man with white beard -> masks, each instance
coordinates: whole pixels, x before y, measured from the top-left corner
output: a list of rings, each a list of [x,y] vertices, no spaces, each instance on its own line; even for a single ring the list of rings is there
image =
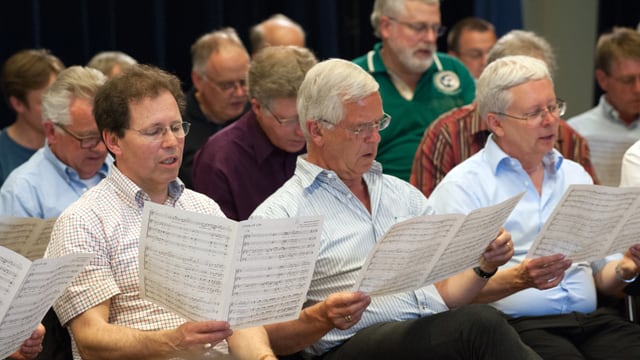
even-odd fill
[[[475,95],[475,84],[472,76],[463,64],[458,60],[445,54],[436,52],[436,42],[438,37],[444,34],[446,28],[442,27],[439,0],[376,0],[371,15],[371,22],[376,34],[382,41],[374,46],[373,50],[353,61],[371,74],[379,84],[384,109],[394,120],[386,130],[380,133],[382,138],[379,145],[377,159],[383,166],[384,172],[408,181],[411,171],[413,158],[424,131],[438,116],[447,111],[472,102]]]

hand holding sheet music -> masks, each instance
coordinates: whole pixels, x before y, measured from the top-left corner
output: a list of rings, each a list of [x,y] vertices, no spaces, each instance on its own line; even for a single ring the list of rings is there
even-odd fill
[[[479,259],[486,248],[494,239],[511,212],[522,197],[523,193],[496,205],[476,210],[465,216],[460,214],[421,216],[394,225],[378,242],[367,259],[354,286],[354,291],[360,291],[373,295],[380,295],[413,290],[439,281],[478,264]]]
[[[640,209],[640,188],[622,188],[592,185],[571,185],[567,190],[542,229],[526,257],[535,258],[559,253],[565,255],[575,262],[595,260],[614,253],[624,252],[632,245],[640,242],[640,220],[638,216]]]

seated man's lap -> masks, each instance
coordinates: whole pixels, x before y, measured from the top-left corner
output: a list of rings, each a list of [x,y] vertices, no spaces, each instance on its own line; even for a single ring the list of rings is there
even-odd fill
[[[500,312],[487,305],[468,305],[455,310],[413,320],[376,324],[360,331],[345,343],[325,355],[323,360],[354,359],[416,359],[426,357],[437,359],[534,359],[538,357],[532,352],[523,351],[523,346],[517,334],[508,324]]]
[[[527,317],[511,319],[509,321],[519,333],[523,341],[544,358],[583,359],[636,359],[640,353],[640,325],[627,321],[617,310],[604,307],[601,307],[589,314],[575,313],[537,317]]]

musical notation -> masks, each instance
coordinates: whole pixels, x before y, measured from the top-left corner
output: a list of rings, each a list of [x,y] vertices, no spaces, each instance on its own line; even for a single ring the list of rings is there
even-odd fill
[[[33,331],[55,301],[78,273],[87,265],[94,255],[82,253],[72,254],[59,258],[38,259],[33,262],[8,248],[0,246],[0,358],[4,358],[11,354]]]
[[[297,318],[310,283],[318,250],[322,223],[322,217],[235,221],[210,215],[190,212],[149,202],[145,203],[140,241],[139,263],[140,267],[140,293],[142,297],[192,320],[227,319],[235,329]]]

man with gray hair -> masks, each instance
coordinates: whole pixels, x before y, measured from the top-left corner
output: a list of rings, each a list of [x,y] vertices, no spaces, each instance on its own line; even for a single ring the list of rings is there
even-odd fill
[[[107,159],[107,150],[101,139],[96,122],[92,113],[94,96],[107,79],[100,71],[86,67],[72,66],[60,72],[57,78],[42,96],[42,118],[46,142],[31,158],[13,171],[6,180],[0,189],[0,216],[47,218],[57,217],[67,207],[89,189],[106,177],[111,159]],[[70,341],[66,330],[62,328],[55,313],[51,309],[45,316],[43,323],[47,329],[43,343],[42,359],[62,359],[71,355]]]
[[[375,33],[382,41],[365,55],[357,58],[353,61],[370,73],[379,84],[384,108],[396,121],[390,124],[388,130],[382,133],[377,160],[384,166],[384,172],[408,181],[411,172],[412,160],[424,130],[440,115],[449,110],[472,102],[475,94],[475,81],[465,66],[456,58],[436,51],[437,38],[445,33],[445,29],[441,24],[441,17],[439,0],[375,0],[371,20]]]
[[[475,270],[469,269],[440,282],[411,291],[385,296],[370,297],[362,292],[350,292],[369,253],[380,238],[394,224],[409,218],[431,213],[425,197],[406,181],[384,174],[375,159],[381,131],[386,129],[392,119],[383,110],[378,84],[372,76],[356,65],[344,60],[332,59],[317,64],[307,74],[298,92],[297,107],[301,125],[307,141],[307,155],[299,156],[293,177],[255,210],[251,218],[283,218],[324,214],[324,222],[319,253],[304,309],[297,320],[265,326],[273,350],[279,355],[294,352],[312,344],[306,351],[324,359],[420,359],[424,358],[497,359],[538,359],[536,355],[524,345],[499,312],[486,305],[465,305],[478,294],[493,272],[512,256],[510,235],[503,231],[486,247]]]
[[[477,102],[454,109],[442,115],[429,126],[423,136],[414,158],[410,181],[428,197],[438,184],[451,169],[483,148],[490,133],[487,123],[477,115]],[[557,66],[552,48],[548,42],[543,38],[530,31],[513,30],[501,37],[490,51],[487,58],[488,64],[507,55],[526,55],[542,59],[548,67],[552,76]],[[555,146],[566,158],[571,159],[581,164],[597,183],[597,179],[590,160],[589,151],[586,140],[564,122],[560,122],[558,138]]]
[[[236,220],[246,220],[256,207],[293,175],[297,156],[304,153],[305,141],[298,119],[296,107],[297,92],[307,71],[317,62],[315,57],[308,49],[292,46],[273,46],[264,49],[254,57],[250,67],[248,79],[251,110],[246,113],[236,122],[210,137],[196,154],[193,169],[193,186],[196,191],[206,194],[217,202],[227,217]]]
[[[626,285],[625,281],[639,271],[640,257],[637,252],[628,252],[622,261],[611,261],[598,271],[585,262],[574,263],[561,254],[528,259],[527,253],[540,230],[571,184],[592,184],[592,179],[580,164],[565,158],[554,148],[558,135],[559,124],[566,108],[566,103],[556,97],[551,76],[544,62],[529,56],[507,56],[489,64],[477,82],[478,115],[487,122],[491,134],[482,150],[450,171],[430,196],[429,203],[437,214],[466,214],[476,209],[493,205],[524,192],[524,196],[509,216],[504,226],[514,237],[515,253],[507,265],[500,268],[474,300],[479,303],[488,303],[508,316],[508,320],[519,333],[523,341],[545,359],[610,359],[613,353],[615,358],[632,359],[640,353],[640,326],[629,322],[614,310],[597,306],[596,290],[608,293],[619,291]],[[615,266],[622,264],[624,270]]]
[[[183,115],[184,120],[191,123],[191,134],[185,139],[183,160],[179,175],[186,187],[192,188],[192,173],[193,159],[197,151],[206,141],[209,137],[234,121],[247,110],[247,87],[246,82],[249,66],[249,55],[234,28],[225,28],[202,35],[191,47],[192,63],[191,79],[193,86],[186,95],[186,109]]]
[[[46,218],[56,217],[68,206],[107,175],[108,169],[107,150],[101,139],[92,111],[94,97],[99,87],[106,81],[106,77],[97,70],[76,65],[60,72],[56,80],[43,95],[42,106],[43,127],[46,135],[46,144],[27,161],[12,172],[0,189],[0,216],[12,216]]]

